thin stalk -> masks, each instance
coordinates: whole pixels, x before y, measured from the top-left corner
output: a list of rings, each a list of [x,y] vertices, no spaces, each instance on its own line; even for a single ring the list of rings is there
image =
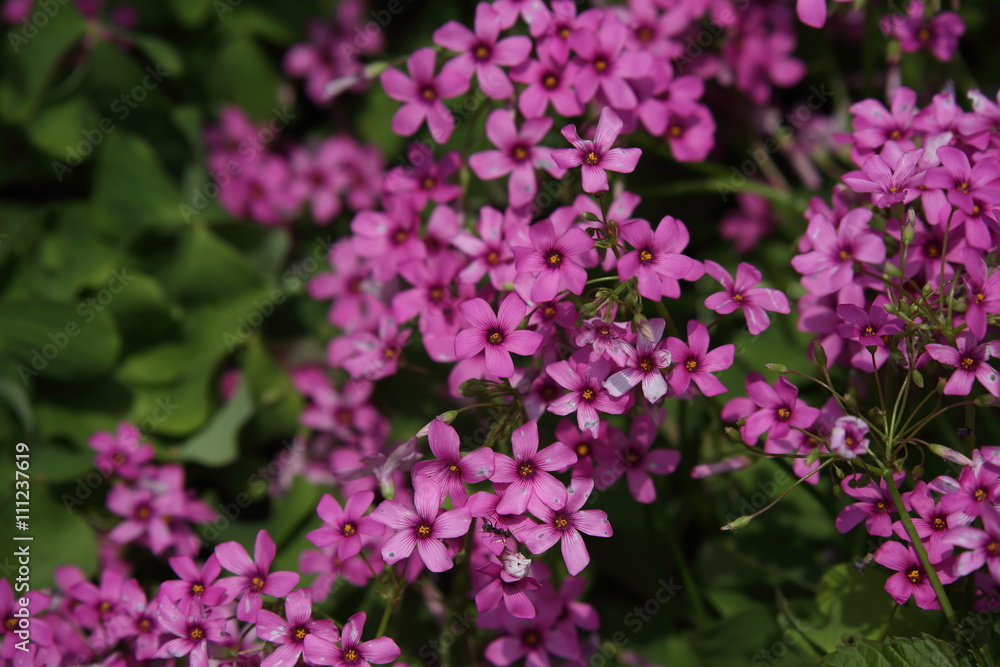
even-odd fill
[[[936,571],[930,561],[924,544],[918,533],[907,509],[902,499],[899,489],[894,480],[892,470],[887,468],[883,475],[901,520],[922,564],[925,573],[930,580],[942,610],[946,617],[953,632],[958,638],[958,619],[938,576]]]
[[[691,591],[691,602],[694,609],[696,629],[702,630],[708,627],[709,619],[700,591],[681,550],[672,526],[672,522],[668,518],[666,525],[666,536],[686,589]]]

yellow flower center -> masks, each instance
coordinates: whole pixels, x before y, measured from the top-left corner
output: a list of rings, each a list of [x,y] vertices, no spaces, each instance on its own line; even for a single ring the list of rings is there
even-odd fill
[[[691,359],[686,361],[684,365],[687,371],[691,372],[695,371],[698,365],[697,361]]]
[[[502,343],[503,337],[501,333],[497,332],[493,332],[488,335],[488,341],[492,344],[496,345]]]
[[[342,531],[341,531],[343,536],[348,537],[355,535],[357,531],[356,527],[350,523],[343,524]]]
[[[970,370],[975,364],[975,360],[970,357],[966,356],[960,360],[960,367],[964,370]]]
[[[587,165],[593,166],[598,164],[600,160],[596,153],[593,150],[586,155],[583,162]]]
[[[581,395],[584,400],[591,401],[595,398],[596,394],[591,388],[587,388],[583,390]]]
[[[430,526],[426,524],[421,524],[418,528],[417,532],[418,536],[422,538],[426,538],[430,536],[432,530]]]
[[[205,634],[203,629],[199,627],[190,628],[189,635],[191,639],[200,640],[204,638]]]
[[[256,592],[258,592],[265,586],[265,582],[262,578],[258,577],[253,577],[251,580],[251,589]]]
[[[568,525],[568,521],[562,517],[558,517],[554,520],[553,525],[558,529],[562,529]]]
[[[563,259],[561,253],[553,251],[548,255],[547,260],[550,265],[556,266],[560,265]]]
[[[914,584],[916,584],[920,582],[922,578],[922,575],[918,568],[913,568],[908,571],[906,575],[909,580]]]
[[[533,475],[533,468],[531,464],[527,463],[523,463],[519,465],[518,474],[523,477],[527,477]]]

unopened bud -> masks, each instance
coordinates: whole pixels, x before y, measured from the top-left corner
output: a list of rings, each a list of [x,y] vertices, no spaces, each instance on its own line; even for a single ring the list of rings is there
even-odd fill
[[[594,222],[601,222],[600,218],[595,214],[589,211],[585,211],[580,214],[581,218],[587,221]]]
[[[917,370],[913,370],[912,375],[912,381],[915,386],[919,388],[924,388],[924,379],[922,373]]]
[[[887,263],[884,267],[884,272],[883,279],[888,281],[894,278],[898,278],[902,276],[902,272],[900,268],[891,263]]]
[[[997,401],[996,397],[990,394],[984,394],[979,396],[975,400],[975,404],[981,406],[989,406],[994,405]]]
[[[767,369],[778,373],[782,375],[788,374],[789,370],[786,366],[782,364],[772,363],[768,363],[764,365]]]
[[[974,462],[962,454],[948,447],[938,444],[929,444],[928,447],[934,454],[949,462],[964,466],[973,466]]]
[[[654,332],[652,326],[649,324],[648,319],[640,314],[636,314],[633,319],[633,331],[647,340],[654,343]]]
[[[459,393],[464,397],[473,397],[486,392],[486,385],[479,379],[471,379],[462,383],[459,387]]]
[[[906,216],[901,235],[901,239],[904,246],[911,244],[915,236],[916,224],[916,217],[915,210],[911,207],[907,209]]]
[[[738,530],[747,526],[752,521],[752,517],[748,515],[744,515],[721,527],[721,530],[728,531]]]
[[[818,365],[824,367],[828,367],[828,358],[820,340],[818,339],[814,341],[813,347],[814,357]]]

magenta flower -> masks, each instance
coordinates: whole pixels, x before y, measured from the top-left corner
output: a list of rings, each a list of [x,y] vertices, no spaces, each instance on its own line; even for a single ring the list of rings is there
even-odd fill
[[[280,667],[284,665],[294,665],[303,654],[306,662],[312,664],[318,664],[315,659],[319,657],[306,647],[305,638],[311,636],[318,637],[328,642],[338,642],[341,636],[331,620],[312,620],[312,603],[308,590],[300,589],[288,594],[285,603],[285,613],[288,621],[267,610],[261,610],[256,617],[256,633],[261,639],[279,645],[276,649],[262,661],[261,667]]]
[[[607,446],[595,449],[598,466],[595,476],[598,490],[603,490],[609,487],[624,474],[631,494],[636,501],[645,504],[650,504],[656,500],[656,489],[650,474],[662,475],[671,473],[676,469],[680,459],[680,452],[672,449],[651,449],[652,444],[656,438],[657,428],[652,418],[647,414],[634,418],[628,438],[612,438]]]
[[[564,507],[556,509],[534,497],[529,504],[529,511],[541,520],[541,525],[524,527],[520,534],[524,542],[533,553],[541,554],[560,541],[563,558],[569,574],[574,576],[583,570],[591,560],[583,540],[581,533],[598,537],[610,537],[613,533],[605,512],[600,510],[581,510],[594,488],[594,479],[582,478],[574,478],[566,491],[567,500]]]
[[[571,392],[549,404],[548,411],[563,416],[575,411],[577,415],[577,422],[581,431],[589,431],[594,437],[598,436],[600,421],[599,412],[611,414],[622,414],[630,408],[634,401],[632,394],[628,393],[613,397],[604,386],[612,367],[605,359],[598,359],[593,361],[581,363],[565,360],[549,364],[545,371],[561,386]]]
[[[484,275],[488,274],[490,283],[497,291],[503,291],[504,282],[512,282],[515,276],[514,257],[510,241],[527,228],[527,224],[520,221],[511,214],[509,209],[506,215],[491,206],[485,206],[480,209],[479,219],[477,223],[476,235],[463,230],[452,237],[451,243],[465,254],[466,265],[458,275],[459,282],[475,285]]]
[[[996,471],[996,466],[988,464],[977,467],[964,467],[957,481],[949,477],[938,478],[939,481],[949,483],[949,492],[943,496],[941,502],[945,509],[950,512],[958,512],[971,517],[979,517],[994,512],[995,506],[1000,499],[1000,476]]]
[[[366,613],[358,612],[345,623],[341,632],[340,645],[333,644],[323,638],[312,634],[306,635],[304,642],[304,650],[314,664],[338,667],[369,667],[370,663],[379,664],[391,663],[402,653],[392,638],[382,637],[364,642],[360,641],[366,620]]]
[[[885,243],[881,236],[870,231],[869,224],[873,215],[869,209],[859,208],[851,211],[842,218],[838,229],[824,216],[816,215],[810,220],[806,236],[812,246],[812,251],[793,257],[791,262],[796,271],[803,275],[802,284],[813,295],[820,296],[837,292],[851,283],[854,278],[855,261],[870,265],[877,265],[884,261],[886,256]]]
[[[880,155],[871,156],[865,161],[861,172],[853,171],[843,175],[842,180],[856,192],[872,192],[872,203],[881,208],[888,208],[894,204],[911,202],[919,196],[920,192],[917,188],[923,183],[923,175],[917,172],[918,163],[924,153],[924,149],[915,149],[906,152],[902,155],[895,169],[891,169]]]
[[[762,380],[747,384],[747,395],[760,408],[748,417],[741,430],[745,443],[755,444],[761,434],[768,432],[768,439],[778,439],[788,436],[792,428],[807,429],[811,427],[820,414],[820,410],[809,406],[802,400],[797,398],[798,389],[784,377],[779,377],[773,388]]]
[[[881,20],[882,32],[899,40],[901,50],[905,53],[912,53],[925,48],[943,63],[949,61],[957,49],[960,37],[965,33],[965,26],[960,16],[953,12],[941,12],[931,17],[925,17],[925,4],[919,0],[911,0],[907,6],[906,17],[894,12]]]
[[[860,455],[868,452],[869,446],[869,441],[868,437],[869,431],[868,425],[860,418],[852,416],[842,416],[836,420],[828,438],[828,446],[831,452],[845,459],[851,459],[856,458]]]
[[[846,533],[864,521],[869,534],[873,536],[888,537],[892,535],[892,524],[891,515],[896,509],[885,480],[881,478],[877,484],[872,480],[866,486],[858,487],[853,485],[864,476],[860,473],[845,476],[841,483],[841,489],[848,495],[861,501],[844,507],[835,519],[835,526],[840,533]],[[903,473],[894,474],[894,480],[897,485],[905,478]]]
[[[903,325],[899,318],[890,317],[885,309],[888,299],[883,295],[878,295],[867,312],[858,306],[851,304],[844,304],[837,306],[837,314],[847,322],[836,326],[837,334],[842,338],[854,340],[864,346],[872,346],[885,347],[886,343],[882,337],[896,334],[902,331]]]
[[[539,604],[534,618],[522,619],[509,614],[500,616],[500,621],[506,633],[492,641],[486,648],[484,656],[490,663],[498,667],[506,667],[524,658],[524,664],[533,667],[545,667],[554,663],[550,655],[565,659],[571,664],[579,664],[581,653],[580,642],[570,620],[557,620],[564,607],[559,599],[545,598]]]
[[[709,109],[701,104],[690,102],[665,105],[658,110],[652,110],[642,114],[642,120],[655,136],[665,134],[673,156],[678,162],[699,162],[705,160],[715,143],[716,123]]]
[[[503,299],[495,316],[489,305],[483,299],[477,298],[462,302],[458,307],[460,314],[474,326],[459,332],[455,339],[455,354],[458,359],[468,359],[485,350],[486,371],[499,377],[511,378],[515,371],[510,353],[527,356],[534,354],[543,340],[538,332],[517,329],[526,312],[526,304],[514,293],[510,293]]]
[[[501,99],[510,97],[515,93],[512,84],[500,66],[512,67],[519,65],[526,60],[532,49],[532,40],[525,36],[513,36],[500,40],[501,23],[496,9],[484,1],[476,6],[474,32],[456,21],[450,21],[434,32],[433,40],[436,44],[461,54],[444,65],[444,71],[458,72],[467,83],[475,71],[480,88],[490,99]]]
[[[1000,177],[1000,161],[993,157],[984,158],[978,161],[974,166],[970,166],[968,155],[961,150],[950,146],[942,146],[937,149],[937,156],[943,165],[928,170],[924,179],[924,185],[928,188],[941,188],[946,190],[948,202],[972,215],[976,206],[976,200],[1000,203],[1000,190],[994,184]]]
[[[602,318],[594,317],[582,322],[574,342],[579,347],[591,347],[594,358],[602,356],[620,365],[625,363],[627,343],[625,338],[629,335],[627,322],[606,322]]]
[[[218,585],[213,584],[221,572],[221,568],[216,555],[212,553],[200,569],[189,556],[178,556],[170,558],[169,562],[174,571],[182,579],[165,581],[160,586],[160,593],[182,605],[201,604],[207,607],[215,607],[222,603],[226,595],[225,589]]]
[[[118,425],[117,434],[103,431],[94,433],[87,442],[97,453],[93,464],[106,475],[115,474],[125,479],[137,479],[140,474],[140,466],[154,458],[154,450],[150,444],[139,444],[142,434],[138,428],[126,422],[122,422]]]
[[[186,613],[182,612],[171,600],[161,599],[157,611],[157,619],[164,629],[177,637],[163,644],[156,653],[155,658],[181,657],[188,656],[190,667],[209,667],[207,646],[209,642],[217,644],[225,642],[229,634],[225,633],[226,618],[205,618],[200,606],[194,604],[185,606]]]
[[[428,425],[428,438],[429,446],[436,460],[419,462],[414,468],[413,475],[427,478],[440,487],[442,492],[450,497],[454,507],[461,507],[465,505],[468,495],[466,484],[474,484],[490,478],[494,471],[494,453],[492,449],[485,447],[474,450],[463,457],[460,452],[459,436],[456,430],[439,419],[435,419]]]
[[[913,119],[918,110],[916,103],[916,93],[911,89],[900,86],[893,94],[890,105],[891,112],[880,102],[871,98],[860,101],[852,105],[849,110],[854,116],[855,131],[853,135],[855,150],[867,154],[881,147],[887,141],[898,141],[909,138],[913,132]]]
[[[290,571],[268,572],[276,553],[276,545],[266,530],[261,530],[257,536],[252,560],[242,545],[234,541],[227,542],[217,546],[215,552],[220,564],[227,570],[238,576],[218,580],[218,584],[225,589],[231,599],[241,596],[237,610],[237,619],[247,622],[253,622],[262,606],[262,594],[278,597],[284,597],[295,587],[299,580],[299,575]]]
[[[951,573],[959,577],[968,575],[986,565],[990,574],[996,582],[1000,580],[1000,515],[995,512],[984,512],[981,517],[983,522],[983,530],[966,526],[949,531],[943,538],[944,545],[957,546],[969,550],[958,555]]]
[[[530,291],[530,300],[536,303],[553,300],[560,289],[566,289],[575,294],[582,294],[587,278],[581,257],[595,246],[593,239],[578,227],[571,227],[557,238],[553,222],[549,218],[529,226],[528,231],[531,247],[514,246],[515,267],[518,272],[536,276]]]
[[[495,471],[491,480],[496,484],[509,484],[497,505],[496,513],[518,515],[523,513],[534,496],[542,503],[555,507],[563,506],[566,501],[566,488],[550,473],[563,470],[577,462],[576,454],[559,441],[539,451],[537,422],[531,420],[514,431],[511,437],[513,458],[499,453],[495,455]]]
[[[443,512],[439,511],[442,498],[440,486],[426,481],[421,484],[415,484],[412,509],[396,500],[384,500],[371,515],[373,519],[398,531],[383,543],[381,550],[383,560],[390,565],[410,556],[415,547],[424,564],[433,572],[442,572],[451,568],[453,564],[442,539],[460,537],[466,534],[470,528],[471,518],[470,510],[465,507]]]
[[[37,647],[50,647],[53,643],[53,629],[44,615],[51,603],[51,597],[36,590],[26,592],[18,591],[16,598],[11,582],[6,578],[0,578],[0,639],[0,656],[6,664],[11,664],[17,667],[28,667],[35,664],[34,658]],[[27,598],[27,611],[29,615],[30,639],[27,652],[21,651],[15,646],[23,640],[16,633],[20,621],[13,615],[23,609],[20,598]]]
[[[563,59],[556,58],[550,49],[540,48],[538,52],[538,60],[529,60],[511,72],[511,78],[528,86],[518,95],[518,108],[526,118],[539,118],[544,116],[550,103],[556,112],[567,117],[580,116],[583,111],[571,83],[570,70]]]
[[[723,345],[708,352],[709,337],[707,329],[704,324],[691,319],[687,326],[688,345],[679,339],[672,337],[667,338],[667,349],[671,354],[674,365],[667,380],[677,395],[685,394],[692,380],[705,396],[715,396],[728,390],[712,373],[724,370],[732,365],[735,351],[735,344]]]
[[[394,133],[404,136],[413,136],[426,119],[433,140],[440,144],[446,143],[454,130],[454,118],[442,101],[462,94],[468,89],[469,80],[456,70],[446,69],[434,76],[435,58],[434,48],[425,47],[414,52],[406,63],[410,77],[391,67],[382,73],[380,79],[388,96],[405,104],[394,114],[391,126]]]
[[[594,99],[599,88],[607,101],[619,109],[630,110],[637,106],[638,98],[626,79],[639,79],[647,74],[652,64],[651,54],[647,50],[635,51],[625,50],[628,28],[614,13],[606,12],[598,30],[578,29],[569,37],[569,44],[578,56],[577,68],[573,83],[578,92],[580,100],[585,103]]]
[[[651,340],[642,335],[638,335],[636,349],[629,345],[624,345],[625,362],[623,368],[606,379],[603,385],[614,398],[629,392],[637,385],[641,384],[644,396],[651,403],[657,403],[666,393],[668,388],[661,369],[668,368],[672,359],[665,342],[661,342],[665,324],[662,317],[648,320],[652,336]]]
[[[914,549],[890,540],[881,545],[874,555],[875,562],[896,571],[885,583],[885,589],[898,604],[904,604],[912,595],[918,607],[925,609],[940,609],[940,605],[927,574]],[[936,572],[942,584],[951,583],[956,578],[947,573],[943,568]]]
[[[964,332],[957,337],[957,348],[941,344],[930,344],[926,346],[927,354],[941,363],[956,369],[949,378],[943,391],[947,395],[966,396],[970,394],[974,381],[978,380],[993,396],[1000,398],[1000,381],[995,370],[987,363],[993,350],[992,343],[977,345],[978,339],[971,332]]]
[[[979,339],[985,338],[987,323],[987,314],[1000,314],[1000,271],[994,271],[991,275],[983,257],[983,253],[972,249],[968,248],[962,250],[960,256],[967,272],[963,278],[966,290],[966,310],[965,319],[970,331]]]
[[[725,291],[710,295],[705,301],[706,307],[720,314],[729,314],[738,309],[742,309],[750,333],[756,335],[766,330],[770,322],[765,311],[769,310],[775,312],[785,314],[790,313],[790,306],[784,294],[776,289],[754,287],[760,283],[762,277],[760,271],[748,263],[741,262],[738,267],[735,281],[722,266],[712,261],[704,261],[706,273],[722,285]]]
[[[535,608],[525,591],[538,589],[540,585],[538,581],[532,577],[526,576],[519,578],[511,576],[499,563],[491,562],[477,571],[483,575],[489,577],[489,581],[475,595],[477,611],[482,614],[503,604],[504,609],[515,618],[532,618],[536,615]]]
[[[959,512],[951,512],[943,503],[935,504],[930,495],[930,488],[926,482],[920,481],[915,486],[914,490],[903,495],[904,503],[919,515],[911,519],[919,536],[924,542],[931,563],[938,563],[951,553],[953,545],[950,541],[952,534],[962,532],[951,530],[970,525],[975,517]],[[897,536],[908,542],[910,539],[901,521],[897,521],[892,526]],[[961,566],[961,559],[955,564]],[[965,576],[965,572],[957,576]]]
[[[374,498],[374,492],[365,490],[354,493],[347,501],[343,509],[337,500],[327,493],[323,495],[317,507],[317,513],[324,522],[324,526],[309,532],[305,537],[317,547],[337,546],[337,556],[341,561],[346,560],[359,553],[362,547],[362,536],[378,537],[384,534],[384,526],[365,515]]]
[[[688,244],[689,236],[686,228],[682,222],[670,216],[664,216],[654,232],[647,220],[635,219],[620,228],[621,237],[635,249],[624,254],[618,261],[618,272],[622,281],[637,277],[639,293],[644,297],[658,302],[665,296],[678,296],[676,285],[677,280],[694,276],[700,269],[700,264],[691,258],[679,252]]]
[[[469,159],[469,166],[481,180],[492,180],[509,174],[508,191],[510,205],[516,207],[531,203],[537,192],[536,168],[546,169],[554,178],[561,178],[565,171],[555,165],[551,157],[552,148],[537,145],[544,137],[553,120],[546,117],[526,120],[519,132],[509,111],[498,109],[492,112],[485,123],[486,135],[499,150],[488,150],[473,154]]]
[[[610,107],[603,107],[593,141],[579,138],[575,125],[566,125],[560,133],[575,147],[571,149],[554,149],[551,154],[556,165],[566,169],[582,165],[582,183],[584,191],[591,193],[607,191],[609,187],[606,170],[622,173],[631,173],[635,168],[642,152],[639,148],[621,148],[611,149],[613,144],[622,130],[623,122]]]

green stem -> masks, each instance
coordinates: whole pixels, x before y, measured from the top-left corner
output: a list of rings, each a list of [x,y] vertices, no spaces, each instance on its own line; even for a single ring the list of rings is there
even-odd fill
[[[930,580],[942,610],[945,615],[952,630],[958,639],[958,619],[936,572],[929,559],[925,546],[914,525],[893,477],[892,469],[886,469],[883,475],[901,520],[922,564],[925,573]]]
[[[391,598],[387,597],[385,607],[376,635],[376,638],[384,636],[388,626],[389,621],[399,596],[395,595]]]
[[[686,589],[690,591],[691,603],[694,609],[696,629],[701,630],[708,628],[709,618],[700,591],[681,550],[671,523],[668,516],[666,523],[666,536],[673,554]]]
[[[968,403],[965,407],[965,426],[967,433],[964,438],[965,454],[967,457],[972,458],[972,452],[974,448],[976,439],[975,434],[975,403]]]

